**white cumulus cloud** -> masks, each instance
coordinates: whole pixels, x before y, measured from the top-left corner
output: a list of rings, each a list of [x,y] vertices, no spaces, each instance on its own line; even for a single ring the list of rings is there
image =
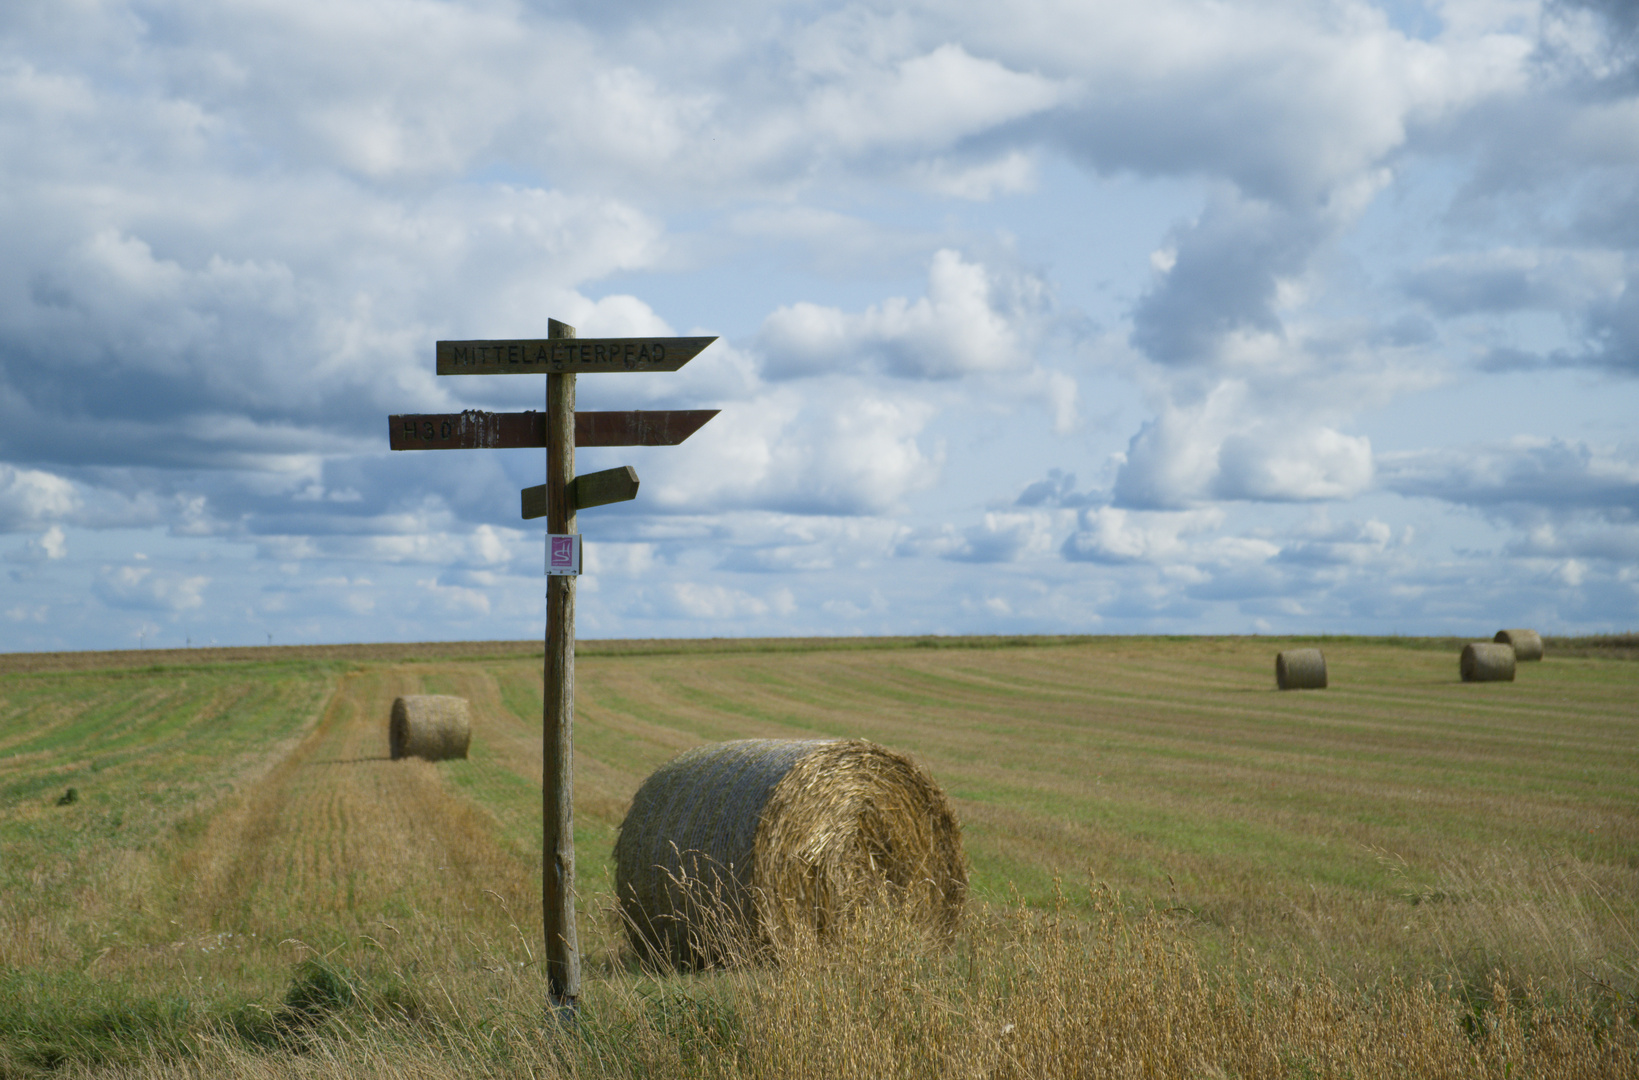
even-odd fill
[[[972,373],[1022,367],[1029,361],[1021,349],[1030,334],[1025,324],[1039,309],[1039,284],[1002,282],[982,264],[967,261],[953,249],[937,251],[929,267],[927,295],[914,301],[896,297],[856,314],[805,302],[779,308],[764,320],[757,342],[767,358],[763,369],[771,378],[790,378],[843,370],[878,369],[898,377],[946,379]]]
[[[177,612],[200,608],[204,604],[203,591],[212,581],[207,575],[190,575],[144,566],[125,565],[104,567],[96,580],[94,591],[106,603],[115,607],[143,611],[166,611]]]

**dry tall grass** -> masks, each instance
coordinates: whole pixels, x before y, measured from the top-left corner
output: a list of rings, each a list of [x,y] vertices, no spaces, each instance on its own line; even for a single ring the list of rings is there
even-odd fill
[[[687,977],[605,976],[590,982],[579,1022],[568,1030],[544,1016],[544,984],[516,945],[448,942],[402,951],[364,976],[351,968],[380,944],[344,950],[306,968],[312,1009],[264,1025],[261,1042],[229,1022],[201,1028],[173,1047],[137,1053],[115,1064],[68,1069],[67,1075],[154,1080],[225,1076],[359,1080],[404,1076],[456,1080],[472,1077],[761,1078],[784,1080],[871,1078],[1241,1077],[1612,1078],[1639,1076],[1639,1029],[1596,1001],[1549,1008],[1531,985],[1511,994],[1497,986],[1494,1007],[1474,1014],[1430,982],[1396,982],[1367,997],[1345,992],[1319,973],[1279,972],[1242,951],[1227,965],[1205,963],[1178,928],[1161,915],[1130,916],[1109,892],[1091,899],[1092,919],[1017,909],[980,912],[955,943],[902,921],[864,919],[836,942],[792,950],[779,965],[748,965]]]

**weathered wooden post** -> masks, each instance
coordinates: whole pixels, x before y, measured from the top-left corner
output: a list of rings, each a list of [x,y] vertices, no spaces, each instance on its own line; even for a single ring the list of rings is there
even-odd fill
[[[578,554],[577,510],[633,499],[639,490],[636,473],[628,466],[575,477],[575,446],[677,445],[717,414],[717,410],[575,412],[575,389],[577,373],[677,370],[717,338],[578,339],[574,327],[549,319],[547,339],[436,342],[436,362],[439,375],[545,373],[547,381],[544,413],[395,414],[388,418],[392,450],[546,447],[546,483],[520,492],[523,519],[547,517],[547,608],[543,678],[543,919],[550,1006],[561,1018],[574,1016],[580,992],[580,965],[574,903],[573,754],[575,576],[581,571],[578,558],[558,560],[559,552]]]
[[[560,1011],[574,1011],[580,994],[580,967],[574,901],[573,787],[574,629],[576,580],[573,574],[547,575],[543,711],[543,913],[550,1005]],[[576,535],[576,509],[571,498],[574,475],[575,374],[571,371],[546,374],[546,515],[549,535]],[[549,339],[573,338],[574,328],[549,319]]]

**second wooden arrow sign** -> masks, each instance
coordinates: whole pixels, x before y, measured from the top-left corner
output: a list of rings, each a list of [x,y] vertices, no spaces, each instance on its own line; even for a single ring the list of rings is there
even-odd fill
[[[391,450],[510,448],[538,448],[546,446],[545,414],[537,412],[499,413],[472,410],[451,414],[401,414],[389,416]],[[677,410],[647,411],[575,412],[575,445],[581,447],[604,446],[667,446],[680,444],[717,414],[720,410]]]

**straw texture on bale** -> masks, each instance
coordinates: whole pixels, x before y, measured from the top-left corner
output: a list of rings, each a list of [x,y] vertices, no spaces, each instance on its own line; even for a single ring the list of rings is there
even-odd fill
[[[1492,641],[1507,644],[1513,647],[1516,660],[1520,662],[1539,661],[1543,658],[1544,648],[1540,635],[1535,630],[1519,628],[1499,630]]]
[[[1275,664],[1277,685],[1280,690],[1301,689],[1325,689],[1328,684],[1325,660],[1321,650],[1313,648],[1280,651],[1277,655]]]
[[[833,932],[870,904],[881,902],[942,933],[955,929],[968,888],[959,824],[943,793],[927,773],[907,757],[862,740],[759,740],[714,743],[687,751],[660,768],[642,784],[621,827],[615,849],[617,889],[632,945],[644,956],[685,968],[733,960],[724,949],[780,947]]]
[[[470,709],[466,698],[446,695],[408,695],[395,699],[392,708],[389,729],[390,755],[395,760],[411,756],[433,761],[467,758],[470,741]]]
[[[1479,642],[1466,644],[1460,658],[1460,671],[1463,682],[1514,681],[1516,662],[1514,650],[1511,645],[1491,642]]]

